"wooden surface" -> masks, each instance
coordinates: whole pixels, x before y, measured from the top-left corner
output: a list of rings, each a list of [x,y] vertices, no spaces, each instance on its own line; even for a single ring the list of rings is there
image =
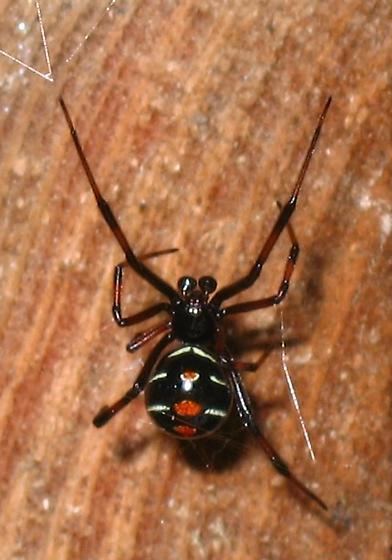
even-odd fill
[[[0,58],[1,256],[0,557],[5,560],[233,559],[238,560],[383,560],[390,557],[391,507],[391,308],[392,46],[390,1],[291,1],[146,1],[116,3],[108,13],[103,2],[48,2],[41,5],[55,80],[52,84],[4,57]],[[272,348],[261,370],[245,379],[266,433],[301,478],[331,506],[325,515],[295,493],[273,470],[260,449],[235,426],[210,446],[197,446],[192,455],[157,431],[145,414],[142,397],[99,432],[90,421],[101,405],[119,397],[132,383],[148,350],[130,356],[124,346],[138,329],[118,329],[110,316],[112,269],[123,256],[98,213],[57,102],[59,92],[65,96],[97,179],[138,253],[175,245],[181,252],[150,263],[173,283],[181,274],[215,274],[221,286],[246,271],[276,218],[276,200],[286,200],[323,104],[330,93],[333,103],[293,221],[302,251],[283,310],[289,363],[316,453],[317,463],[310,462],[283,380],[280,345],[280,311],[272,309],[239,317],[230,326],[237,354],[249,360]],[[33,11],[25,15],[25,2],[1,3],[1,48],[23,55],[29,63],[46,71]],[[269,295],[278,287],[288,249],[288,236],[283,236],[263,276],[248,296]],[[126,279],[127,309],[138,309],[157,300],[152,290],[129,274]],[[82,39],[98,23],[87,41]]]

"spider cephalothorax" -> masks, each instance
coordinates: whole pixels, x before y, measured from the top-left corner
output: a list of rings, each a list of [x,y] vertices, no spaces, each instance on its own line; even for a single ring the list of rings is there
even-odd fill
[[[194,278],[186,276],[179,279],[178,284],[178,288],[180,296],[171,308],[172,318],[172,329],[174,337],[185,342],[194,342],[203,343],[214,340],[216,329],[216,314],[209,302],[210,294],[214,292],[217,284],[214,278],[210,276],[201,277],[198,282]]]

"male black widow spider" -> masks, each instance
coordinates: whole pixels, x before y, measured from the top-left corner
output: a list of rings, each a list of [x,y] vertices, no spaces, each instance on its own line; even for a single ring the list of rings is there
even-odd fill
[[[148,356],[134,384],[120,399],[110,406],[103,407],[93,420],[95,427],[102,427],[119,411],[144,391],[146,408],[154,421],[171,435],[186,439],[202,437],[216,431],[228,417],[234,402],[243,425],[256,437],[276,470],[321,507],[327,509],[325,503],[299,480],[265,437],[256,422],[249,398],[241,378],[240,370],[255,369],[255,364],[244,363],[235,360],[225,342],[225,332],[222,321],[227,316],[269,307],[280,303],[286,295],[299,251],[298,242],[289,221],[295,209],[299,192],[312,157],[331,101],[329,97],[320,116],[303,163],[289,200],[280,209],[279,215],[254,264],[243,277],[216,291],[217,283],[213,276],[203,276],[197,280],[189,276],[180,277],[176,289],[154,272],[135,255],[109,205],[102,196],[83,151],[79,138],[64,101],[61,97],[60,102],[76,149],[101,213],[125,254],[126,260],[115,267],[113,313],[116,323],[121,327],[137,324],[164,311],[169,315],[168,319],[135,336],[126,347],[129,352],[134,352],[155,337],[163,335]],[[254,284],[280,235],[286,227],[292,243],[281,283],[277,292],[269,297],[222,307],[223,302],[244,291]],[[157,303],[131,316],[123,317],[121,307],[121,297],[123,269],[126,265],[130,267],[168,300]],[[179,343],[177,347],[161,357],[165,348],[175,339]]]

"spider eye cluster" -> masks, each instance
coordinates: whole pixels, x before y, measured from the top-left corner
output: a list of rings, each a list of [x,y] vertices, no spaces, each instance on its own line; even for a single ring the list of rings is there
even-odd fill
[[[177,284],[178,288],[179,291],[184,295],[186,295],[190,293],[196,288],[197,284],[196,280],[192,277],[188,276],[184,276],[179,279]]]
[[[208,295],[212,293],[216,290],[217,283],[214,277],[210,276],[203,276],[199,278],[197,283],[196,279],[190,276],[182,276],[178,281],[177,285],[179,290],[181,294],[185,296],[193,292],[198,285],[203,295]]]
[[[202,292],[206,294],[210,294],[214,292],[215,291],[217,287],[217,283],[214,277],[210,276],[204,276],[199,279],[198,283],[200,288]]]

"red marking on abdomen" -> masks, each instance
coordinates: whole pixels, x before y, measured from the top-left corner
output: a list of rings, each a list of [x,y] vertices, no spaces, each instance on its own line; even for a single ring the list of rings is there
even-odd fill
[[[185,425],[178,425],[173,428],[174,431],[179,435],[183,437],[192,437],[196,435],[197,433],[197,428]]]
[[[194,381],[198,379],[199,378],[199,374],[196,372],[192,370],[186,370],[182,373],[181,378],[184,379]]]
[[[197,416],[202,410],[202,406],[198,402],[190,400],[183,400],[173,404],[173,409],[176,414],[180,416],[191,416],[189,417]]]

